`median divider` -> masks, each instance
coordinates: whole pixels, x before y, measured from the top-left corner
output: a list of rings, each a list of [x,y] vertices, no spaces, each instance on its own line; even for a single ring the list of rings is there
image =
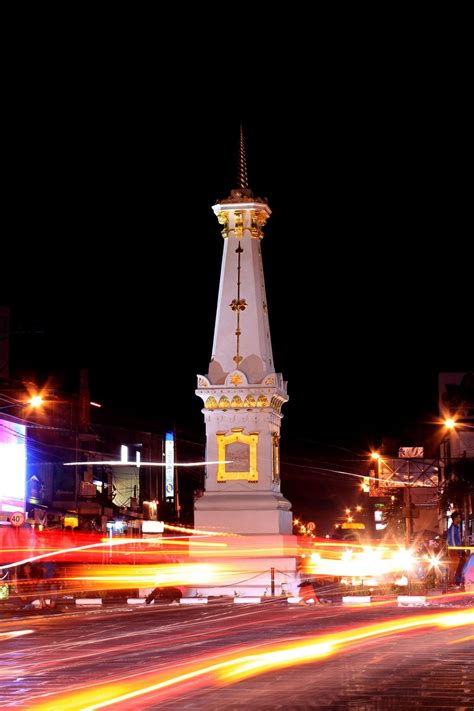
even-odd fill
[[[208,598],[206,597],[198,597],[190,598],[182,597],[180,600],[180,604],[183,605],[194,605],[207,604],[208,602]]]
[[[356,605],[362,605],[371,603],[371,596],[343,596],[342,600],[343,604]]]
[[[402,595],[397,597],[398,606],[400,607],[427,606],[426,596]]]
[[[100,598],[76,598],[75,603],[80,606],[93,606],[98,605],[96,606],[102,605],[102,599]]]
[[[261,597],[234,597],[234,603],[237,604],[256,604],[261,603]]]

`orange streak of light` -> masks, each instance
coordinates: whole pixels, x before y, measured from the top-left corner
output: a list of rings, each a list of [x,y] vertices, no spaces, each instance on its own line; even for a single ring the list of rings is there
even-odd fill
[[[450,642],[449,644],[453,644],[462,643],[468,641],[474,640],[474,635],[469,635],[471,636],[464,637]]]

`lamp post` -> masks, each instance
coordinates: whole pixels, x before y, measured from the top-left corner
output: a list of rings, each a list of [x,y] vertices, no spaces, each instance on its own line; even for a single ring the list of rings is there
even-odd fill
[[[371,452],[371,455],[370,455],[373,460],[377,462],[377,469],[376,476],[377,480],[377,484],[378,486],[380,481],[381,465],[382,461],[381,456],[379,453],[374,451],[375,452]]]
[[[411,477],[410,465],[410,461],[407,460],[408,464],[407,475],[407,481],[398,480],[397,486],[403,489],[403,510],[405,522],[405,544],[407,548],[410,548],[413,531],[413,518],[412,503],[411,488],[413,484]],[[377,464],[377,470],[375,474],[377,488],[379,488],[382,480],[382,467],[384,461],[378,452],[372,452],[371,457]],[[398,469],[393,470],[386,460],[385,466],[393,476],[398,472]]]

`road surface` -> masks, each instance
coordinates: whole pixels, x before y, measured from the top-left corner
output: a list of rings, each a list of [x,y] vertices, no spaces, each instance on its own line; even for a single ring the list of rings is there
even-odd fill
[[[4,616],[0,624],[0,708],[71,709],[226,709],[350,709],[354,711],[374,711],[390,709],[474,709],[474,603],[465,599],[460,602],[424,608],[397,608],[395,602],[359,607],[331,604],[308,608],[272,600],[256,606],[219,602],[197,607],[160,605],[146,608],[139,606]]]

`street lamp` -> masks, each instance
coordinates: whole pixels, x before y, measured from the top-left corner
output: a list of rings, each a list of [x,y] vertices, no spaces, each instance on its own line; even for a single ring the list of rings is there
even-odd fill
[[[453,418],[446,418],[443,423],[446,428],[451,431],[455,430],[459,427],[463,427],[470,428],[474,429],[474,424],[470,424],[465,422],[460,422],[456,420]]]
[[[15,400],[9,397],[1,396],[0,399],[4,401],[9,403],[0,407],[1,411],[16,407],[21,407],[23,408],[28,406],[34,409],[39,409],[42,405],[44,401],[43,397],[40,395],[33,395],[30,399],[26,400]]]

